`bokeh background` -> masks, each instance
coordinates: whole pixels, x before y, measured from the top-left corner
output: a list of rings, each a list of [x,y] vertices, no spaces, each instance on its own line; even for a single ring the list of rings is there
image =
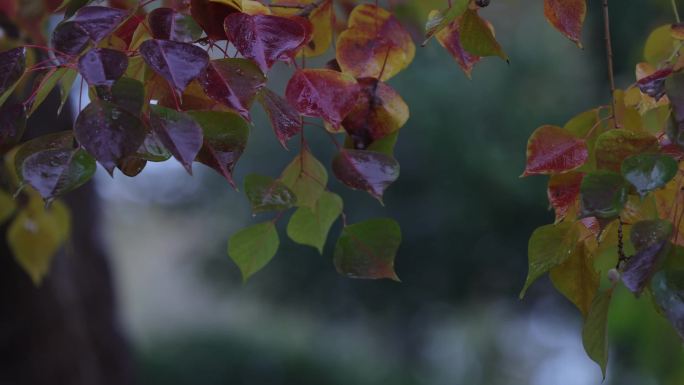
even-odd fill
[[[298,384],[358,384],[580,385],[601,383],[601,370],[585,356],[581,343],[579,313],[542,278],[523,301],[516,299],[527,272],[527,239],[535,227],[552,222],[543,177],[521,179],[527,136],[544,123],[561,125],[576,114],[609,100],[604,52],[600,1],[591,1],[581,51],[558,33],[544,20],[542,0],[496,0],[480,13],[496,26],[497,36],[510,57],[510,66],[496,58],[484,59],[468,81],[451,57],[435,41],[419,49],[412,67],[390,81],[410,106],[412,117],[401,133],[396,155],[402,166],[400,179],[388,190],[383,208],[365,193],[350,191],[332,180],[332,189],[343,195],[350,222],[388,215],[400,221],[404,240],[395,263],[402,282],[350,280],[337,275],[331,261],[333,242],[329,242],[323,255],[288,240],[281,226],[281,249],[270,264],[245,284],[225,252],[229,235],[260,218],[252,219],[245,196],[231,189],[219,175],[197,163],[192,178],[174,161],[148,166],[139,177],[97,175],[97,190],[104,203],[104,235],[110,254],[123,324],[133,346],[141,385]],[[606,385],[684,384],[684,356],[681,343],[647,299],[637,300],[620,290],[610,311],[610,362]],[[623,0],[611,2],[618,86],[631,84],[635,65],[640,60],[644,41],[651,29],[674,20],[669,0]],[[281,150],[263,113],[256,110],[249,146],[237,169],[237,181],[252,171],[276,176],[297,152]],[[335,148],[317,127],[307,127],[313,153],[328,165]],[[440,9],[445,1],[420,0],[417,8],[397,5],[397,10],[409,23],[422,20],[430,2]],[[278,65],[271,76],[272,87],[281,91],[291,69]],[[338,223],[331,232],[331,240],[341,231]]]

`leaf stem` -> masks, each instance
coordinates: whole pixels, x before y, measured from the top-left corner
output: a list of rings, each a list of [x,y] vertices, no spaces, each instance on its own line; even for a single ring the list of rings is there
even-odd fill
[[[677,6],[676,1],[677,0],[671,0],[671,2],[673,10],[675,17],[676,22],[679,23],[681,22],[680,17]]]
[[[603,9],[604,29],[606,49],[607,63],[612,103],[612,115],[615,127],[620,129],[620,123],[617,121],[615,113],[616,109],[615,97],[615,85],[613,65],[613,55],[610,28],[610,21],[608,4],[608,0],[603,0],[602,3]]]

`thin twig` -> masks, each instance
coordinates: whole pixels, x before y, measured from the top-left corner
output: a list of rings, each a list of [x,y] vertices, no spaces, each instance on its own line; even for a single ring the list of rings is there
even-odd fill
[[[671,2],[673,10],[675,17],[676,22],[679,23],[681,22],[680,17],[676,3],[676,0],[671,0]]]
[[[603,6],[604,28],[606,48],[607,63],[610,86],[611,95],[612,101],[612,115],[614,122],[616,128],[620,128],[620,124],[617,120],[616,117],[615,88],[616,90],[615,84],[613,66],[613,55],[611,39],[610,26],[609,10],[608,5],[608,0],[603,0]]]

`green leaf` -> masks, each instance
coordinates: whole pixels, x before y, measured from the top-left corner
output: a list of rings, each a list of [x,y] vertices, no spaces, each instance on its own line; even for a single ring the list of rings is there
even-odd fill
[[[137,116],[141,113],[144,103],[145,91],[143,83],[134,79],[126,77],[120,77],[111,87],[101,86],[94,87],[98,97],[103,100],[107,101],[120,107]]]
[[[453,21],[460,16],[467,10],[470,0],[454,0],[451,7],[444,11],[433,11],[431,12],[425,27],[426,30],[425,39],[422,45],[426,45],[430,38],[449,25]]]
[[[644,131],[637,132],[624,129],[614,129],[601,134],[596,141],[595,150],[594,150],[598,169],[620,172],[622,162],[627,158],[634,155],[650,152],[654,152],[658,150],[658,142],[656,137]]]
[[[297,205],[301,207],[315,208],[317,202],[323,193],[328,181],[328,175],[325,168],[313,155],[306,147],[300,153],[284,170],[280,178],[281,181],[294,192],[297,198]]]
[[[387,278],[400,281],[394,270],[394,259],[402,240],[401,229],[395,220],[384,218],[370,220],[347,226],[343,230],[337,242],[334,253],[334,263],[339,273],[350,278],[375,279]]]
[[[37,92],[32,102],[29,110],[26,116],[31,116],[43,102],[58,83],[66,76],[68,80],[69,72],[74,71],[66,67],[60,67],[49,71],[37,86]]]
[[[294,206],[297,201],[297,197],[293,191],[280,181],[267,176],[255,174],[246,175],[245,182],[245,192],[251,204],[253,214],[272,211],[281,211],[286,210]]]
[[[60,114],[69,97],[74,82],[78,74],[76,70],[69,68],[62,78],[59,81],[59,85],[61,100],[57,113]]]
[[[279,238],[273,222],[264,222],[242,229],[231,237],[228,244],[228,253],[231,258],[238,266],[242,273],[243,281],[247,281],[249,277],[261,269],[273,258],[277,251],[279,246]]]
[[[594,268],[592,255],[588,253],[585,246],[581,244],[573,248],[572,254],[561,264],[551,269],[549,276],[554,286],[560,292],[577,307],[586,319],[599,287],[600,281],[600,277],[598,273]]]
[[[574,223],[566,222],[542,226],[536,229],[531,236],[528,245],[528,275],[524,286],[519,295],[521,300],[529,288],[538,278],[553,268],[561,264],[569,258],[574,251],[579,234],[577,229]]]
[[[398,139],[399,131],[396,131],[384,137],[374,141],[368,146],[367,150],[382,153],[389,156],[394,157],[394,149]]]
[[[628,190],[626,182],[620,174],[608,171],[599,171],[586,174],[580,187],[581,216],[584,217],[594,216],[601,219],[609,219],[616,218],[620,213],[626,203]]]
[[[655,66],[659,66],[661,62],[666,60],[673,54],[674,50],[675,41],[671,35],[671,24],[667,24],[659,27],[652,31],[647,40],[644,47],[644,59],[649,63]]]
[[[314,247],[322,254],[323,250],[329,231],[335,221],[342,213],[343,205],[343,201],[338,195],[328,192],[324,192],[316,203],[315,210],[308,207],[301,207],[297,209],[290,219],[287,228],[287,234],[293,241],[297,243]]]
[[[621,169],[623,177],[634,186],[639,194],[643,197],[649,192],[662,187],[676,175],[678,168],[678,162],[668,155],[656,154],[640,154],[624,159]]]
[[[475,10],[468,10],[464,11],[460,24],[460,40],[462,45],[465,50],[474,55],[485,57],[486,56],[497,56],[504,60],[508,61],[508,57],[495,38],[489,23],[480,17]]]
[[[613,292],[613,287],[596,296],[584,324],[582,332],[582,339],[585,351],[590,358],[600,366],[605,380],[606,368],[608,356],[607,323],[610,303]]]

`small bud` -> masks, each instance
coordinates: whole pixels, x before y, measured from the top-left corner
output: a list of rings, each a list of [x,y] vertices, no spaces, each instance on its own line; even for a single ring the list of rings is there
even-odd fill
[[[490,4],[490,0],[476,0],[475,3],[480,7],[486,7]]]
[[[620,274],[618,270],[614,268],[613,268],[609,270],[607,274],[608,275],[608,279],[611,283],[615,284],[616,283],[620,280]]]

